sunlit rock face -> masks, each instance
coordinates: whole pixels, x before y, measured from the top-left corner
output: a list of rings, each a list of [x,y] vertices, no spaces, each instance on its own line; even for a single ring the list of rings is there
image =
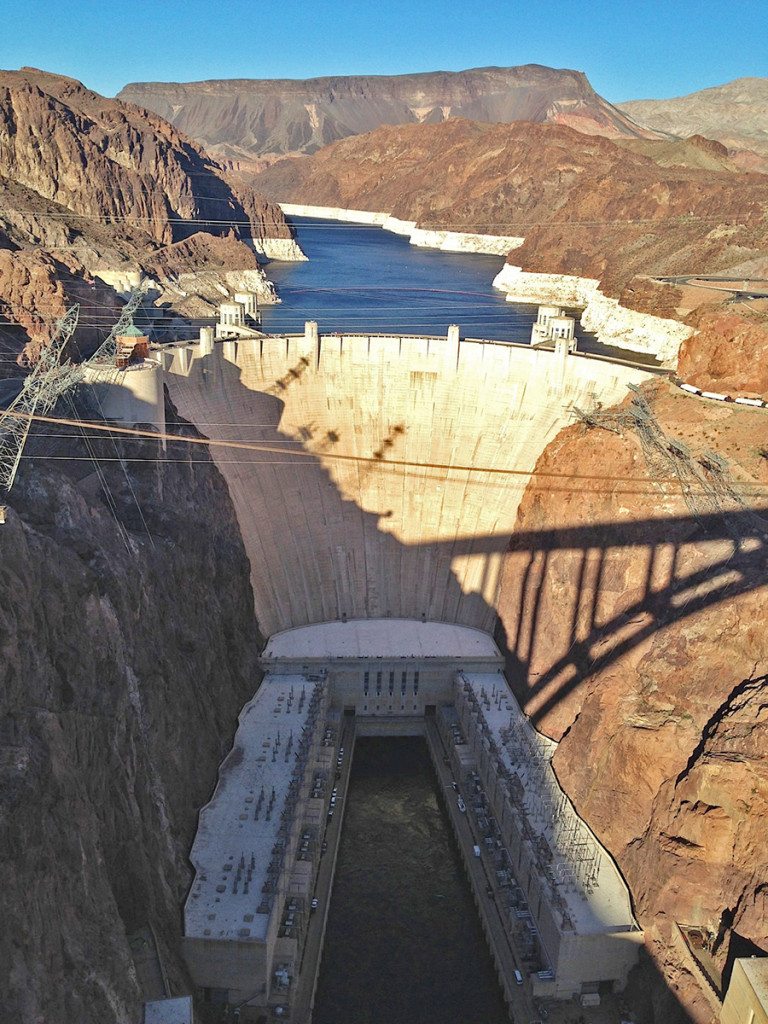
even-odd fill
[[[651,410],[666,437],[683,441],[693,459],[679,478],[691,482],[684,501],[672,460],[649,462],[636,429],[574,426],[562,432],[543,454],[520,506],[510,550],[503,569],[499,600],[500,634],[510,647],[509,674],[520,699],[540,728],[560,742],[554,762],[558,777],[583,816],[615,856],[629,884],[655,960],[694,1019],[709,1022],[714,1016],[704,983],[681,950],[676,924],[695,925],[711,934],[718,968],[723,969],[736,936],[768,947],[768,908],[764,888],[768,856],[762,839],[768,817],[768,720],[765,670],[768,648],[761,625],[768,611],[768,568],[765,546],[768,518],[765,497],[750,500],[747,481],[768,484],[768,465],[753,443],[763,419],[750,411],[690,398],[660,383],[651,391]],[[712,473],[711,451],[728,457],[726,474]],[[548,473],[572,476],[558,487],[549,482]],[[585,480],[598,467],[605,480]]]

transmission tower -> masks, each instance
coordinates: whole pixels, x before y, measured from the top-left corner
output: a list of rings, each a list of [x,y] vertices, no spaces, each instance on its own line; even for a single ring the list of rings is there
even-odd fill
[[[25,380],[19,393],[7,408],[0,413],[0,523],[4,523],[6,511],[5,498],[13,485],[34,414],[43,415],[52,408],[60,395],[78,383],[82,374],[80,367],[67,362],[62,364],[61,359],[77,325],[79,314],[79,305],[73,305],[58,322],[50,342],[42,351],[39,360]]]
[[[122,309],[120,317],[108,336],[91,356],[87,362],[94,363],[112,360],[116,354],[116,338],[123,333],[133,323],[133,315],[143,300],[145,293],[145,285],[140,285],[133,293]]]

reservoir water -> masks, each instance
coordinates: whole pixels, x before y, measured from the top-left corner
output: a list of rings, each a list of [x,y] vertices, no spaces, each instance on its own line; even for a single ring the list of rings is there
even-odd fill
[[[503,1024],[509,1020],[489,952],[444,808],[440,803],[437,784],[425,741],[419,738],[361,738],[356,745],[312,1024]]]
[[[318,320],[321,331],[421,334],[444,335],[450,323],[459,323],[462,336],[495,340],[528,341],[536,309],[507,303],[502,292],[492,289],[492,281],[505,262],[502,257],[471,254],[451,254],[411,246],[406,238],[378,228],[337,222],[292,218],[299,244],[309,259],[302,263],[271,263],[267,273],[276,286],[283,303],[263,309],[263,325],[266,332],[301,332],[306,319]]]

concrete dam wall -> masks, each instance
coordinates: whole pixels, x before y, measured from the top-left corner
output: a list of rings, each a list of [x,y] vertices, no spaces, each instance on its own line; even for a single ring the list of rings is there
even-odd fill
[[[596,359],[489,342],[459,341],[455,329],[446,338],[322,335],[309,325],[305,335],[164,348],[163,354],[170,397],[181,413],[212,439],[257,443],[258,448],[212,447],[212,455],[229,485],[250,562],[256,614],[265,635],[315,622],[349,618],[393,617],[451,622],[493,631],[501,565],[513,529],[519,501],[539,454],[557,432],[574,419],[573,406],[588,409],[622,400],[628,384],[648,379],[649,371]]]

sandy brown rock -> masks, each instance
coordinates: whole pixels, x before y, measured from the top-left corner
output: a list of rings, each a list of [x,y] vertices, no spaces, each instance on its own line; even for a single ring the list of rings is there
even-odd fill
[[[710,1022],[715,1017],[694,969],[678,949],[675,923],[698,926],[710,933],[718,972],[726,967],[731,948],[742,938],[768,950],[768,907],[765,888],[768,854],[763,838],[768,820],[768,646],[762,625],[768,612],[768,463],[760,451],[766,414],[703,402],[660,383],[651,389],[651,407],[665,434],[687,446],[703,480],[711,481],[712,450],[727,460],[726,487],[719,489],[722,516],[713,513],[709,488],[695,487],[685,502],[671,462],[649,466],[635,430],[574,426],[562,432],[543,454],[520,507],[517,530],[504,571],[499,606],[515,689],[541,729],[561,742],[554,760],[557,775],[579,810],[616,859],[629,884],[651,954],[695,1021]],[[537,539],[531,552],[524,539],[531,530]],[[747,498],[755,483],[761,485],[760,497]],[[576,530],[572,541],[563,540],[565,529]]]
[[[620,104],[620,108],[633,118],[654,129],[680,136],[688,136],[699,133],[717,140],[734,149],[754,150],[768,155],[768,78],[751,77],[737,79],[726,84],[702,90],[680,97],[658,100],[635,100]]]
[[[680,352],[679,373],[683,379],[704,389],[736,395],[768,396],[768,313],[750,310],[748,306],[742,304],[736,307],[705,306],[696,311],[689,320],[697,329],[697,333],[684,342]]]

